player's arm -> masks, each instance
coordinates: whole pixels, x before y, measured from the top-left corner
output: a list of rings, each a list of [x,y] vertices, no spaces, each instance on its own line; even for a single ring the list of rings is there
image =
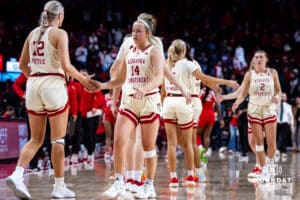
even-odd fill
[[[232,107],[232,110],[235,111],[238,107],[244,100],[248,94],[249,89],[250,85],[250,74],[248,71],[245,75],[241,89],[240,90],[242,91],[240,91],[238,96]]]
[[[141,92],[145,94],[146,94],[153,90],[161,85],[163,81],[163,77],[164,61],[162,58],[161,54],[157,48],[153,48],[150,53],[150,58],[153,71],[153,75],[154,77],[147,85],[140,89],[137,89]]]
[[[272,102],[275,103],[279,103],[281,98],[281,88],[279,80],[277,71],[275,69],[271,69],[272,77],[273,75],[274,85],[275,93],[273,97],[272,98]]]
[[[19,66],[20,69],[25,75],[27,78],[30,74],[31,70],[32,69],[28,66],[30,62],[29,47],[29,43],[32,33],[32,31],[28,36],[24,43],[23,48],[21,54]]]
[[[212,82],[217,85],[226,85],[233,88],[237,88],[240,86],[235,82],[237,81],[229,80],[221,79],[206,75],[198,69],[197,69],[193,71],[192,74],[194,76],[202,81],[206,83],[211,82]]]
[[[161,97],[161,102],[163,103],[164,100],[166,96],[165,84],[165,80],[164,79],[161,87],[161,93],[160,91]]]
[[[126,76],[126,64],[125,60],[126,54],[122,57],[119,67],[119,69],[116,76],[111,79],[110,81],[103,83],[99,83],[101,88],[101,90],[108,89],[112,89],[116,88],[121,87],[124,82],[125,82]]]
[[[191,102],[191,97],[188,91],[185,91],[184,88],[175,77],[168,68],[167,64],[166,63],[165,61],[164,64],[164,76],[182,92],[182,95],[186,98],[186,102],[189,103]]]

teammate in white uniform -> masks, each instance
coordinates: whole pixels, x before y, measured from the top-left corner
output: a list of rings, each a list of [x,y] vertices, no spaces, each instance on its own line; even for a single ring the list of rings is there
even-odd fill
[[[176,170],[176,153],[177,139],[176,132],[177,126],[181,129],[181,134],[185,136],[180,138],[184,149],[187,172],[186,185],[195,185],[194,178],[194,156],[192,139],[193,135],[193,124],[194,126],[192,104],[186,103],[180,90],[169,81],[165,79],[165,85],[166,97],[163,103],[163,115],[168,141],[168,160],[170,175],[170,182],[169,186],[174,187],[178,187],[178,180]],[[180,40],[174,40],[168,50],[168,65],[176,78],[184,86],[184,90],[191,92],[192,86],[191,79],[193,76],[200,80],[207,82],[213,82],[216,84],[225,84],[234,87],[238,87],[238,84],[234,81],[229,81],[227,80],[214,78],[203,74],[200,70],[198,66],[191,61],[189,61],[185,58],[186,52],[186,45],[184,41]]]
[[[43,143],[45,132],[47,115],[49,118],[51,133],[52,152],[51,157],[54,169],[54,178],[55,182],[51,197],[58,198],[66,198],[75,197],[75,193],[69,190],[64,183],[64,137],[66,133],[68,114],[68,97],[64,75],[66,73],[79,81],[85,86],[90,89],[96,89],[96,84],[80,74],[75,67],[70,64],[68,49],[68,37],[66,32],[60,28],[64,19],[64,9],[61,3],[57,1],[50,1],[45,4],[44,9],[41,15],[40,26],[32,31],[27,38],[24,44],[20,60],[20,68],[24,74],[28,77],[26,93],[26,104],[30,124],[31,134],[30,140],[24,147],[21,152],[15,171],[6,180],[7,185],[11,188],[17,197],[30,200],[31,196],[23,182],[23,174],[25,168]],[[28,67],[29,63],[31,67]]]
[[[263,132],[265,132],[268,148],[268,156],[270,159],[268,164],[272,165],[274,161],[275,151],[276,153],[276,120],[277,116],[276,109],[276,105],[280,100],[281,89],[278,77],[277,71],[266,66],[268,60],[266,52],[258,49],[254,55],[254,69],[249,72],[247,72],[243,81],[245,85],[242,87],[242,91],[235,102],[232,107],[233,111],[237,109],[239,105],[249,93],[248,116],[248,120],[250,124],[252,131],[256,138],[256,151],[260,166],[263,169],[256,174],[260,175],[267,175],[267,168],[265,164],[264,139],[264,136]]]
[[[125,162],[126,170],[125,174],[126,184],[126,190],[129,190],[135,193],[140,189],[142,185],[141,178],[142,170],[144,162],[144,153],[142,148],[141,139],[141,128],[139,124],[136,128],[136,133],[131,133],[126,154],[126,164]],[[122,56],[130,49],[135,45],[132,36],[127,36],[129,37],[125,37],[124,41],[121,46],[116,59],[110,71],[112,77],[116,76],[118,72]],[[190,101],[190,96],[184,91],[182,87],[168,69],[165,64],[164,69],[164,73],[167,78],[171,80],[178,88],[180,88],[188,102]],[[142,13],[138,16],[138,20],[139,19],[151,21],[152,31],[153,35],[156,25],[156,21],[153,16],[147,13]],[[149,39],[151,44],[157,47],[160,51],[162,56],[164,55],[163,50],[163,45],[161,39],[155,36]],[[121,88],[116,88],[118,89],[114,89],[113,97],[114,101],[114,105],[118,105],[119,97],[120,92]],[[125,88],[127,84],[125,82],[122,87],[122,95],[120,108],[122,108],[124,104],[126,96],[125,94],[126,90]],[[114,113],[116,117],[117,106],[114,106]],[[114,130],[118,131],[117,129]]]
[[[252,151],[255,155],[256,159],[256,164],[248,175],[249,178],[260,176],[261,170],[259,163],[258,158],[256,154],[256,146],[255,137],[252,133],[252,131],[249,122],[248,123],[248,143]],[[234,92],[229,94],[223,95],[222,96],[222,100],[229,100],[236,99],[242,91],[245,84],[243,81],[240,88],[239,88]],[[252,59],[250,63],[249,71],[253,70],[254,68],[254,59]]]
[[[124,185],[123,178],[127,145],[129,134],[133,132],[140,121],[141,124],[142,134],[142,141],[145,153],[145,160],[147,171],[147,179],[144,185],[144,190],[134,195],[138,198],[155,198],[156,196],[153,182],[155,173],[157,160],[155,146],[156,138],[159,126],[159,108],[161,107],[160,96],[158,92],[158,88],[161,84],[163,79],[163,68],[164,62],[160,51],[150,43],[149,38],[153,36],[150,21],[139,19],[133,23],[132,36],[135,44],[125,55],[122,59],[118,75],[112,81],[104,83],[99,83],[99,88],[104,89],[110,89],[120,87],[126,80],[126,96],[124,105],[117,118],[114,146],[114,156],[115,178],[114,184],[106,191],[102,194],[106,197],[114,198],[125,190]]]

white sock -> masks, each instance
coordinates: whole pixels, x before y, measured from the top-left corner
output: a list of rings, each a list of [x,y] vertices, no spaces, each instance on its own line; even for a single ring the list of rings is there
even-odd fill
[[[175,172],[170,172],[170,177],[173,178],[177,178],[177,173]]]
[[[64,187],[65,183],[64,185],[64,177],[60,178],[58,178],[54,177],[55,183],[56,186],[60,187]]]
[[[194,175],[193,170],[187,170],[187,175],[189,176],[193,176]]]
[[[261,168],[259,163],[257,163],[256,162],[255,167]]]
[[[140,182],[141,182],[141,178],[143,171],[141,170],[139,171],[135,171],[134,180]]]
[[[24,170],[24,168],[20,166],[16,166],[14,173],[13,171],[13,176],[20,178],[23,176],[25,168]]]
[[[127,175],[129,176],[125,177],[128,179],[126,180],[131,179],[133,180],[135,176],[135,171],[133,170],[129,170]]]

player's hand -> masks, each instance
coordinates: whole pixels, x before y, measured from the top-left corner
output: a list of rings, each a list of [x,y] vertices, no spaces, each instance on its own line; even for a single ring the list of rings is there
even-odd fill
[[[182,94],[185,98],[186,100],[186,104],[190,104],[192,99],[191,100],[191,96],[188,92],[184,91],[183,90]]]
[[[112,113],[114,118],[117,118],[118,111],[118,107],[116,105],[112,105],[111,108]]]
[[[221,94],[217,94],[215,100],[216,103],[221,103],[223,100],[223,96]]]
[[[137,92],[132,96],[137,99],[141,99],[145,96],[146,92],[144,88],[138,88],[134,87],[133,89]]]
[[[221,94],[222,92],[222,88],[218,85],[216,85],[212,88],[210,89],[214,90],[216,93]]]
[[[230,80],[228,86],[235,89],[238,89],[240,85],[235,81],[234,80]]]
[[[280,99],[278,95],[274,95],[276,96],[273,96],[271,100],[273,103],[278,104],[280,101]]]
[[[99,87],[98,82],[96,80],[88,79],[90,78],[85,78],[81,83],[86,89],[93,92],[96,91],[100,90]]]

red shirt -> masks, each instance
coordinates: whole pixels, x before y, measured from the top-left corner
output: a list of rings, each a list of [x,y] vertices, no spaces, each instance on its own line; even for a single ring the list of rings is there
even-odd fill
[[[77,81],[72,80],[72,81],[69,82],[69,84],[74,86],[76,88],[77,104],[79,107],[80,103],[81,97],[83,89],[84,89],[83,85],[81,85],[81,83]]]
[[[99,91],[100,92],[91,92],[85,89],[83,89],[79,96],[81,96],[80,100],[79,109],[83,118],[87,116],[87,112],[91,111],[93,108],[97,109],[101,107],[105,106],[105,101],[103,93]]]
[[[76,87],[72,84],[69,83],[67,86],[68,91],[69,103],[69,107],[70,105],[69,110],[70,114],[74,116],[77,116],[78,110],[78,105],[77,92]]]
[[[206,97],[205,101],[206,102],[202,101],[203,110],[210,110],[214,111],[215,101],[215,96],[213,91],[209,91],[209,93]],[[206,90],[206,88],[203,88],[201,91],[200,99],[202,100],[204,97]]]
[[[22,72],[20,75],[13,84],[13,86],[12,86],[14,91],[15,91],[20,98],[25,98],[25,90],[26,86],[27,78]]]

